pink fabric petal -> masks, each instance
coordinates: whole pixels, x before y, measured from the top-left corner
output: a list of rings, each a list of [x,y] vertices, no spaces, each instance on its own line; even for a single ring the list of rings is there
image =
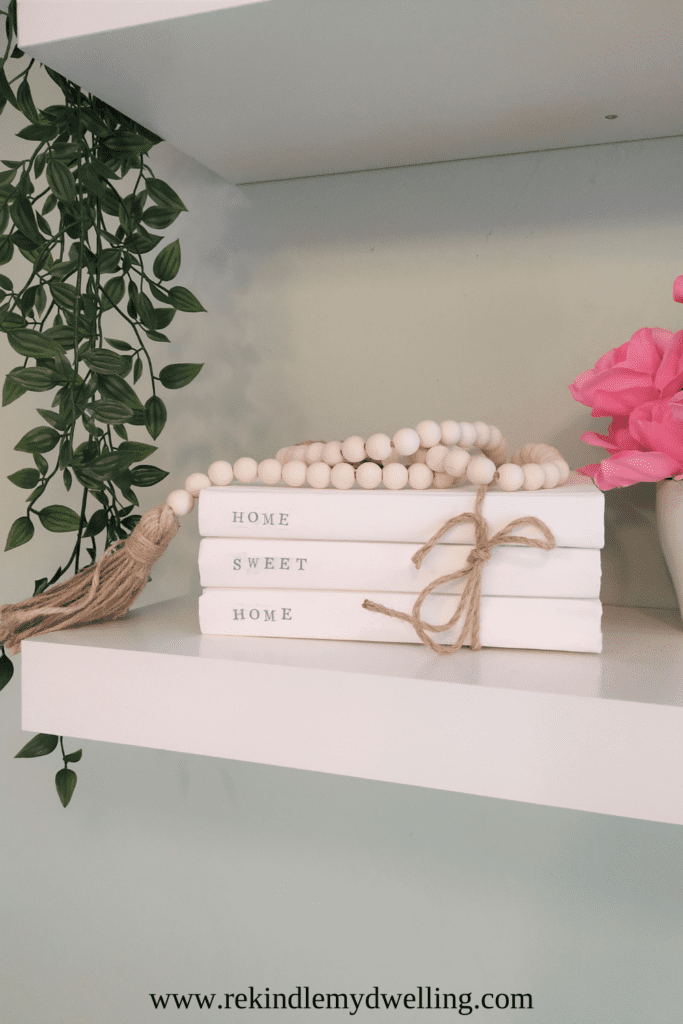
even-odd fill
[[[672,336],[664,351],[661,363],[654,377],[654,384],[662,397],[670,397],[680,390],[683,383],[683,329]]]
[[[665,453],[683,465],[683,421],[680,403],[670,404],[666,399],[647,403],[633,410],[629,417],[629,432],[647,451]]]
[[[592,476],[597,486],[603,491],[618,487],[630,486],[635,483],[659,481],[683,470],[683,464],[661,452],[624,451],[607,458],[602,463],[581,468],[578,472]]]
[[[683,275],[679,275],[675,280],[673,286],[673,295],[674,301],[679,302],[683,302]]]

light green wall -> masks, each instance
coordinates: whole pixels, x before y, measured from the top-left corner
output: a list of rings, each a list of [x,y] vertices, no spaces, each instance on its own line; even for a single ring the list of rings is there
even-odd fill
[[[422,983],[478,992],[530,991],[538,1024],[677,1024],[680,1020],[683,899],[680,884],[681,828],[170,753],[86,742],[75,799],[65,812],[53,791],[54,757],[28,762],[11,759],[22,743],[17,678],[0,697],[0,1021],[9,1024],[139,1024],[158,1019],[148,992],[224,992],[255,984],[277,990],[308,984],[324,991],[404,990]],[[577,438],[591,426],[589,411],[573,402],[565,386],[604,351],[644,325],[680,327],[682,311],[670,301],[670,284],[683,267],[680,173],[683,139],[673,139],[233,188],[168,148],[155,157],[158,172],[174,184],[192,211],[182,229],[183,277],[211,313],[177,320],[173,346],[159,361],[207,361],[206,370],[188,390],[169,394],[170,417],[157,461],[171,470],[172,487],[219,456],[266,455],[289,441],[393,429],[425,417],[481,418],[497,423],[517,443],[540,437],[560,447],[575,467],[594,456]],[[654,537],[651,486],[608,495],[605,600],[673,607],[674,599]],[[25,597],[69,545],[43,532],[29,545],[2,556],[2,601]],[[144,597],[148,602],[196,589],[197,528],[189,517]],[[25,464],[12,445],[35,421],[29,396],[2,412],[1,476]],[[0,514],[2,536],[22,508],[22,493],[6,483]],[[12,110],[2,120],[2,156],[17,153]],[[163,484],[144,495],[151,507],[170,489]],[[197,1009],[167,1019],[206,1020]],[[3,345],[3,371],[14,364]]]

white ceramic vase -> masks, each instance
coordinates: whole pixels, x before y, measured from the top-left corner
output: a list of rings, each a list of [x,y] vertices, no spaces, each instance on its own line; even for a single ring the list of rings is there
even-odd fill
[[[656,492],[656,517],[661,548],[676,592],[680,611],[683,615],[683,480],[666,479],[657,483]]]

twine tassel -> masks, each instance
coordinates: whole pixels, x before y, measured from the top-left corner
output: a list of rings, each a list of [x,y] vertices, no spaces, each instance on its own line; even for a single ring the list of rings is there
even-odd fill
[[[163,504],[144,514],[130,536],[109,546],[97,563],[87,567],[68,580],[54,585],[42,593],[20,603],[0,607],[0,641],[11,655],[19,653],[23,639],[67,628],[117,619],[125,614],[146,585],[151,567],[164,551],[179,529],[178,521],[170,506]]]

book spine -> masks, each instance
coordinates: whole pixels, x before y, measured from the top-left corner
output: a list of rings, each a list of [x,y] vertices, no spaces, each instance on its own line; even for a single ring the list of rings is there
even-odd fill
[[[378,541],[423,544],[449,519],[474,509],[475,492],[467,489],[392,492],[384,489],[339,491],[244,485],[232,485],[224,488],[207,488],[200,493],[198,522],[200,536],[327,540]],[[586,485],[528,492],[489,491],[484,500],[483,513],[493,534],[519,517],[535,516],[547,525],[559,547],[600,548],[604,545],[604,494],[594,487]],[[474,544],[474,526],[466,521],[453,528],[443,540],[449,544]],[[528,525],[516,528],[519,536],[540,537],[537,527]]]
[[[393,609],[411,613],[415,595],[384,593],[359,594],[351,591],[314,591],[206,588],[199,599],[200,628],[203,634],[416,643],[421,642],[409,623],[363,608],[364,597]],[[480,637],[482,646],[600,653],[602,648],[600,600],[506,597],[490,596],[481,598]],[[459,599],[451,595],[431,594],[422,605],[422,619],[431,623],[447,622],[454,612]],[[453,643],[459,635],[458,624],[453,629],[434,635],[439,643]]]
[[[466,568],[472,545],[435,545],[418,570],[410,559],[420,545],[402,543],[203,538],[199,548],[200,583],[204,587],[371,591],[418,593],[434,579]],[[489,595],[591,599],[599,597],[601,578],[600,551],[596,549],[556,548],[550,551],[524,546],[501,545],[493,550],[483,572],[481,593]],[[441,592],[460,594],[465,584],[463,578],[440,587]]]

